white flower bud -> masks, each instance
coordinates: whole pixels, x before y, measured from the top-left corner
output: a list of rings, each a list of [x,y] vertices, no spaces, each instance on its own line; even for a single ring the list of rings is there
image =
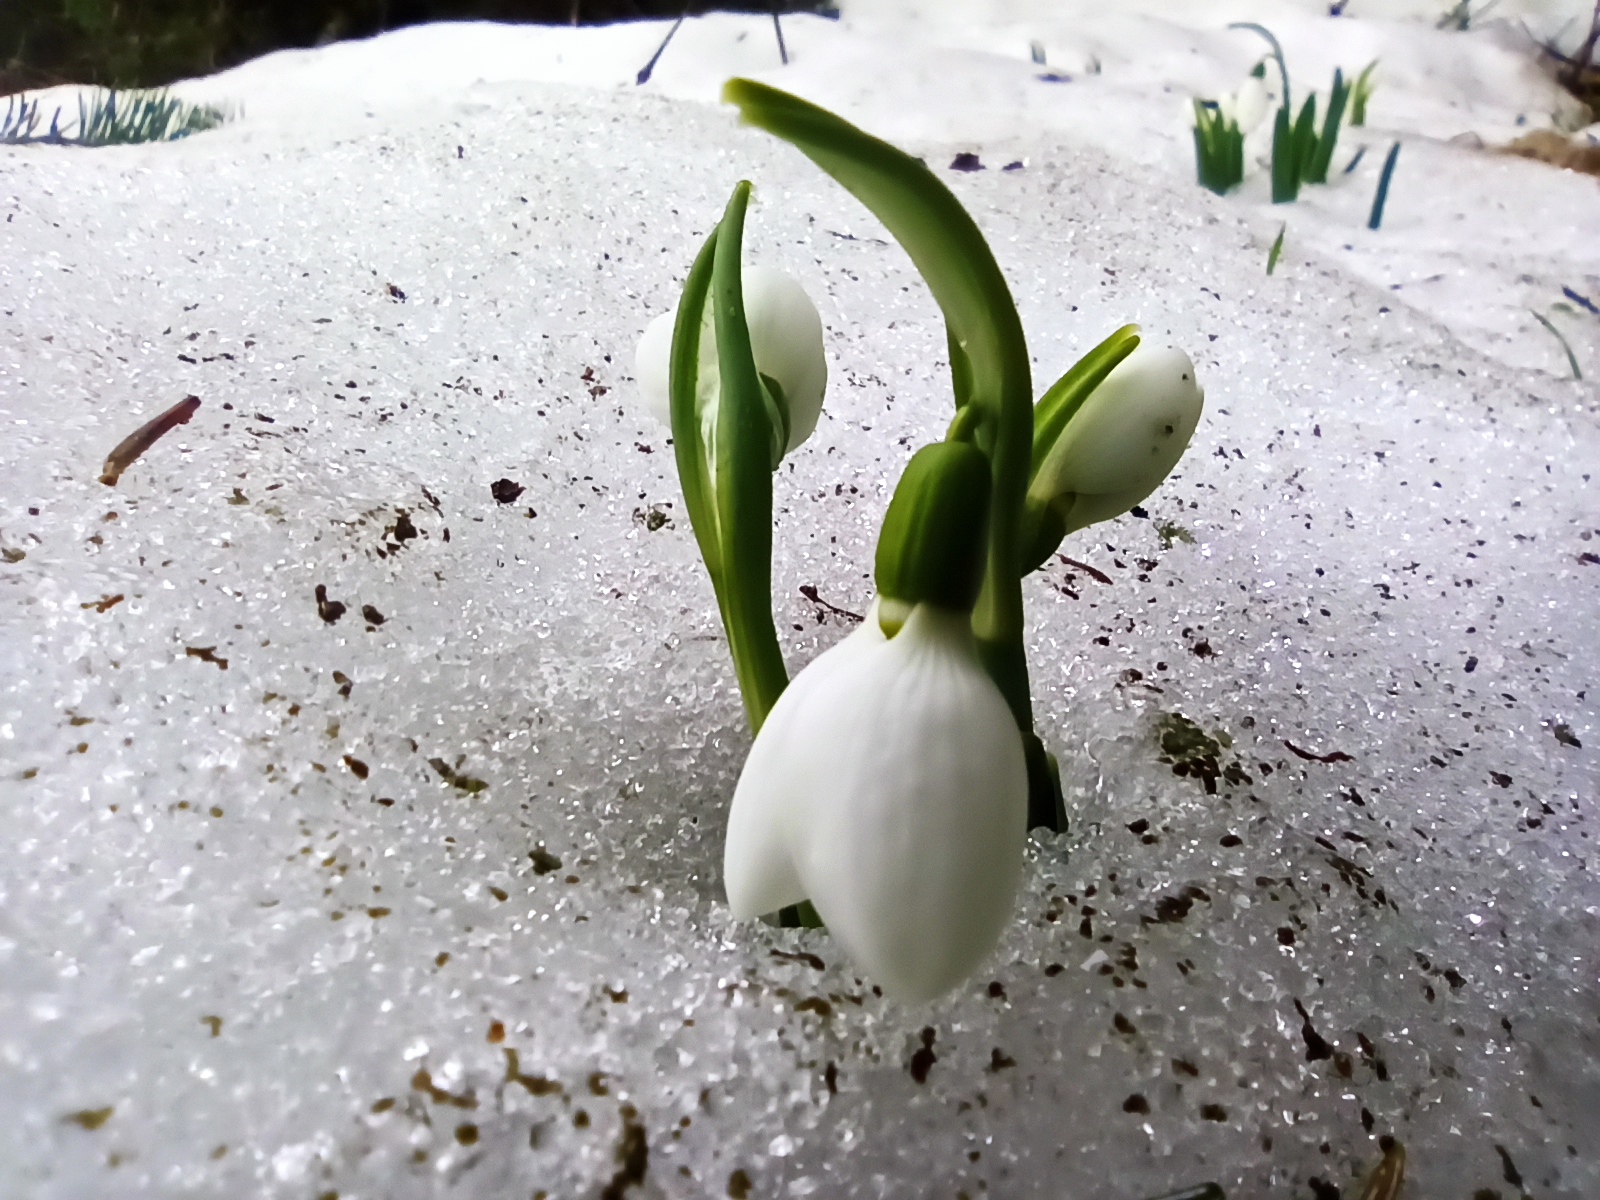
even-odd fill
[[[1223,115],[1236,123],[1243,134],[1248,135],[1262,123],[1269,110],[1269,93],[1263,78],[1253,74],[1247,77],[1237,92],[1219,98],[1218,105]]]
[[[799,283],[782,271],[762,266],[746,266],[742,274],[743,300],[756,369],[779,385],[788,408],[789,437],[785,452],[793,451],[811,435],[819,419],[827,377],[821,318]],[[644,403],[653,416],[670,428],[670,361],[676,310],[654,318],[639,341],[636,357],[636,375]],[[714,428],[714,413],[720,392],[715,331],[708,304],[700,343],[699,404],[703,428]]]
[[[1047,503],[1059,514],[1068,532],[1120,515],[1145,499],[1168,475],[1186,450],[1200,418],[1204,399],[1191,360],[1182,351],[1140,344],[1088,397],[1049,452],[1029,488],[1030,499]]]

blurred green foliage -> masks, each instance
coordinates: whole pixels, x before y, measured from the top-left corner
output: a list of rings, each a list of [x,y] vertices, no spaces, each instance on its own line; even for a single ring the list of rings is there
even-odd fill
[[[556,23],[594,23],[650,17],[675,17],[684,10],[682,0],[0,0],[0,95],[67,82],[125,88],[161,86],[178,79],[208,74],[278,49],[312,46],[429,21],[462,20]],[[697,3],[692,12],[713,8],[770,11],[767,0]],[[785,11],[819,8],[817,3],[786,0],[778,6]]]

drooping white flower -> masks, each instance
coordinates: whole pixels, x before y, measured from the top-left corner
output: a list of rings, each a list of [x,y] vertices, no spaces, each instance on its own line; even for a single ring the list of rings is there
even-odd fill
[[[1223,116],[1235,122],[1242,133],[1248,135],[1261,124],[1267,115],[1270,105],[1270,94],[1263,77],[1251,73],[1236,92],[1219,97],[1217,104]]]
[[[1149,496],[1174,468],[1189,444],[1202,412],[1204,399],[1191,359],[1180,350],[1140,344],[1084,401],[1042,463],[1029,488],[1030,499],[1048,503],[1062,519],[1066,533],[1120,515]]]
[[[734,916],[750,919],[808,898],[846,953],[891,994],[909,1001],[931,1000],[964,980],[991,952],[1012,909],[1026,833],[1027,771],[1021,738],[1009,708],[979,661],[968,614],[917,603],[892,639],[884,636],[876,603],[860,630],[810,664],[786,689],[761,727],[734,794],[725,849],[725,885]]]
[[[827,377],[821,318],[799,282],[783,272],[764,266],[746,266],[742,273],[743,301],[756,369],[779,385],[788,408],[789,435],[785,453],[793,451],[811,435],[819,419]],[[676,309],[655,318],[642,334],[636,353],[636,376],[645,403],[652,415],[670,428],[670,361]],[[701,334],[698,400],[703,429],[713,429],[720,390],[715,329],[708,308]]]

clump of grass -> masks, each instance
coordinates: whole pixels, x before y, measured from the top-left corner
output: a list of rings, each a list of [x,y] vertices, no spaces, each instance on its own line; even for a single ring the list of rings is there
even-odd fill
[[[1471,0],[1459,0],[1442,14],[1436,25],[1439,30],[1452,29],[1459,31],[1468,31],[1471,27],[1471,22],[1474,17],[1481,18],[1496,6],[1499,0],[1489,0],[1475,11],[1472,7]]]
[[[1243,145],[1244,137],[1236,120],[1225,115],[1216,103],[1196,100],[1194,104],[1195,118],[1194,134],[1199,184],[1220,195],[1225,193],[1242,182],[1244,161]]]
[[[1355,89],[1345,83],[1342,70],[1336,69],[1329,97],[1328,108],[1319,134],[1316,126],[1317,106],[1315,94],[1307,97],[1297,116],[1293,115],[1289,77],[1280,45],[1274,35],[1262,25],[1240,21],[1228,27],[1251,30],[1267,40],[1279,69],[1282,86],[1282,103],[1276,115],[1272,142],[1271,187],[1273,204],[1297,200],[1301,183],[1325,184],[1346,108]],[[1360,98],[1363,120],[1365,113],[1365,95],[1370,92],[1370,65],[1357,82],[1357,88],[1366,87]],[[1198,120],[1196,134],[1198,150],[1202,140]],[[1202,177],[1206,171],[1202,161]]]
[[[1328,108],[1321,134],[1304,165],[1303,178],[1307,183],[1325,184],[1350,91],[1344,80],[1341,70],[1336,69],[1330,93]]]
[[[172,96],[163,89],[151,90],[95,90],[87,100],[80,94],[76,123],[68,133],[62,130],[63,109],[57,106],[47,128],[42,129],[39,102],[23,95],[8,98],[4,119],[0,119],[0,143],[12,145],[39,144],[92,147],[176,140],[217,127],[229,118],[229,113],[212,106],[191,104]]]

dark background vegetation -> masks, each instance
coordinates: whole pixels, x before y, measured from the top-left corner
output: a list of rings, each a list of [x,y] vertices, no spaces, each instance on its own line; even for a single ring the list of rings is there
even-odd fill
[[[223,69],[276,49],[313,46],[335,40],[364,37],[408,25],[439,20],[483,20],[548,23],[596,23],[651,17],[677,17],[684,9],[683,0],[0,0],[0,95],[68,82],[121,87],[154,86]],[[770,11],[771,0],[694,0],[691,12],[719,9]],[[810,0],[779,0],[782,11],[814,10],[822,6]]]

